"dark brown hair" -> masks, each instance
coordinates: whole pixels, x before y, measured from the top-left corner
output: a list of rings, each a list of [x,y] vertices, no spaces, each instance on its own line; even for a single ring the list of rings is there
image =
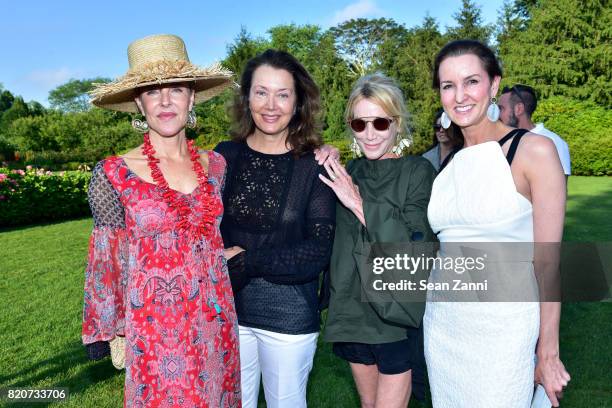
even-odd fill
[[[464,138],[460,127],[455,123],[451,121],[451,124],[449,128],[444,130],[454,147],[460,146],[463,146],[464,142]],[[433,122],[433,126],[435,127],[443,112],[443,108],[436,112],[436,115]],[[432,145],[429,147],[432,148],[439,144],[435,130],[433,133]]]
[[[486,71],[491,82],[495,76],[502,77],[502,70],[500,65],[492,50],[481,42],[474,40],[457,40],[448,43],[439,51],[434,61],[433,80],[433,88],[438,90],[440,86],[439,69],[441,64],[446,58],[472,54],[479,58],[485,71]]]
[[[517,84],[511,87],[504,87],[501,93],[501,95],[508,93],[510,93],[510,100],[513,108],[519,102],[524,104],[524,108],[527,116],[531,117],[537,106],[537,98],[534,89],[527,85]]]
[[[277,69],[283,69],[292,75],[297,98],[295,112],[289,123],[287,141],[295,154],[300,155],[313,150],[323,144],[321,136],[318,115],[320,108],[320,93],[318,88],[307,71],[294,56],[284,51],[269,49],[248,61],[242,75],[239,88],[235,96],[231,111],[233,122],[231,134],[234,141],[243,141],[255,131],[255,125],[249,107],[249,98],[253,75],[256,69],[263,65],[267,65]]]

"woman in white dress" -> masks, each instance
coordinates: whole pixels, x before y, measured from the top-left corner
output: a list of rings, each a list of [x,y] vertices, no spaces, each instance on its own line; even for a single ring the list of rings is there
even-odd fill
[[[502,74],[499,64],[491,50],[477,41],[459,40],[447,44],[436,57],[434,69],[434,87],[439,90],[444,113],[441,124],[447,127],[453,122],[461,128],[465,141],[465,146],[441,172],[434,182],[428,213],[429,220],[441,243],[441,252],[451,242],[560,242],[562,237],[565,203],[565,178],[553,143],[547,138],[506,126],[498,120],[499,113],[495,101]],[[434,407],[471,408],[529,407],[535,382],[543,385],[553,406],[557,406],[562,390],[570,378],[560,359],[558,334],[560,314],[560,302],[434,302],[430,292],[424,319],[425,351]],[[429,280],[434,282],[442,275],[435,267]]]

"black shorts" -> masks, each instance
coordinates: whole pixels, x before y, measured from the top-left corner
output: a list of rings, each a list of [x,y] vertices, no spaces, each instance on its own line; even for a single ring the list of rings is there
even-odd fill
[[[333,344],[333,352],[339,357],[349,362],[367,365],[377,365],[378,370],[381,374],[392,375],[406,372],[419,363],[414,361],[416,355],[420,354],[418,350],[414,350],[415,345],[413,339],[408,338],[400,341],[378,344],[370,344],[350,342],[337,342]]]

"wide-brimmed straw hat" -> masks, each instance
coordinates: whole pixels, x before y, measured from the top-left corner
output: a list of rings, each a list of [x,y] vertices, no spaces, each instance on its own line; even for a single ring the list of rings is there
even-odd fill
[[[92,103],[98,107],[125,112],[139,112],[134,100],[135,94],[135,89],[151,85],[181,82],[192,82],[195,93],[195,102],[199,103],[214,97],[233,84],[231,71],[227,70],[217,63],[207,67],[199,67],[192,64],[189,60],[185,44],[181,38],[175,35],[161,34],[146,37],[132,42],[128,47],[129,71],[124,75],[109,83],[96,84],[94,89],[90,92]]]

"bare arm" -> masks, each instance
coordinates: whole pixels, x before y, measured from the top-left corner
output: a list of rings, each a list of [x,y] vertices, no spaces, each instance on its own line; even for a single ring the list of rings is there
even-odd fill
[[[534,256],[534,263],[540,286],[549,299],[552,290],[554,296],[559,276],[559,244],[562,239],[566,197],[566,180],[553,142],[545,138],[529,138],[525,146],[525,175],[530,187],[533,209],[535,251]],[[559,327],[561,308],[560,302],[550,302],[542,301],[540,305],[540,330],[536,352],[538,359],[535,375],[535,381],[543,385],[553,405],[558,407],[558,398],[570,378],[560,359],[559,352]]]

